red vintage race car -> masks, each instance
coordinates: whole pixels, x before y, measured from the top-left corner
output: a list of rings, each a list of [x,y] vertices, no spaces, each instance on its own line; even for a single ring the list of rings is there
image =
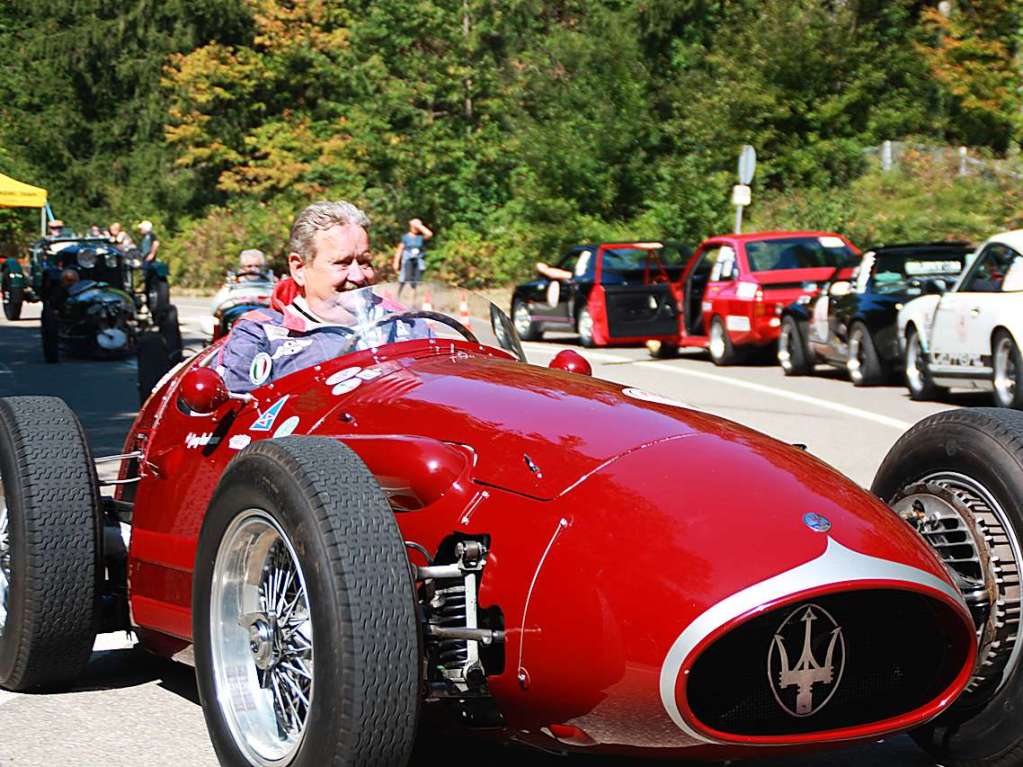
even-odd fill
[[[352,339],[343,354],[242,394],[228,392],[217,370],[218,342],[168,375],[144,405],[119,456],[114,498],[100,498],[95,464],[75,415],[58,399],[35,397],[0,399],[0,685],[15,691],[70,684],[86,664],[96,632],[130,628],[153,653],[193,662],[208,728],[219,759],[226,765],[404,764],[417,733],[455,727],[548,750],[658,757],[720,759],[835,746],[910,729],[948,764],[994,764],[1023,741],[1020,725],[1008,716],[1023,695],[1018,669],[1020,509],[1023,505],[1023,413],[960,410],[928,418],[896,443],[873,488],[891,507],[799,448],[651,393],[594,379],[580,356],[566,351],[547,369],[526,364],[511,320],[483,299],[433,286],[429,308],[396,306],[394,286],[379,286],[350,295],[351,301],[390,299],[390,313],[339,331]]]

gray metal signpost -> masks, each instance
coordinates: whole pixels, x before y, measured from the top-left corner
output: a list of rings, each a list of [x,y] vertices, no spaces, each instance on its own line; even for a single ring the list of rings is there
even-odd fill
[[[743,209],[751,203],[751,192],[750,185],[756,169],[756,151],[751,145],[743,145],[739,156],[738,169],[739,184],[733,188],[732,197],[732,203],[736,208],[735,233],[741,233]]]

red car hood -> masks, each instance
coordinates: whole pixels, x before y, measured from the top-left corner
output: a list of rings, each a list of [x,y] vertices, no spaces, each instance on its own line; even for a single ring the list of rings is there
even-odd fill
[[[356,391],[345,407],[359,409],[360,432],[391,433],[404,414],[416,423],[414,433],[447,442],[465,444],[475,452],[474,480],[541,499],[552,499],[616,457],[656,442],[690,436],[713,426],[707,417],[678,404],[651,404],[623,392],[624,387],[604,381],[498,359],[469,356],[457,358],[445,357],[420,358]]]

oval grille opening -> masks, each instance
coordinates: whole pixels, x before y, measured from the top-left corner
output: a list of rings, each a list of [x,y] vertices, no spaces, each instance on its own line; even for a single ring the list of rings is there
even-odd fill
[[[939,601],[911,592],[878,589],[837,593],[787,605],[745,622],[713,643],[698,657],[689,674],[686,690],[689,708],[702,724],[719,732],[745,736],[790,735],[862,725],[908,713],[925,705],[945,691],[959,673],[969,653],[969,637],[952,609]]]

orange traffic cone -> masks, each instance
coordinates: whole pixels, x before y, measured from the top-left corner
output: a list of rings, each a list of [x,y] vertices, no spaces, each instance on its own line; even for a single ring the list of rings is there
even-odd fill
[[[471,318],[468,304],[467,293],[463,292],[461,300],[459,304],[458,313],[458,319],[465,327],[471,330]]]

